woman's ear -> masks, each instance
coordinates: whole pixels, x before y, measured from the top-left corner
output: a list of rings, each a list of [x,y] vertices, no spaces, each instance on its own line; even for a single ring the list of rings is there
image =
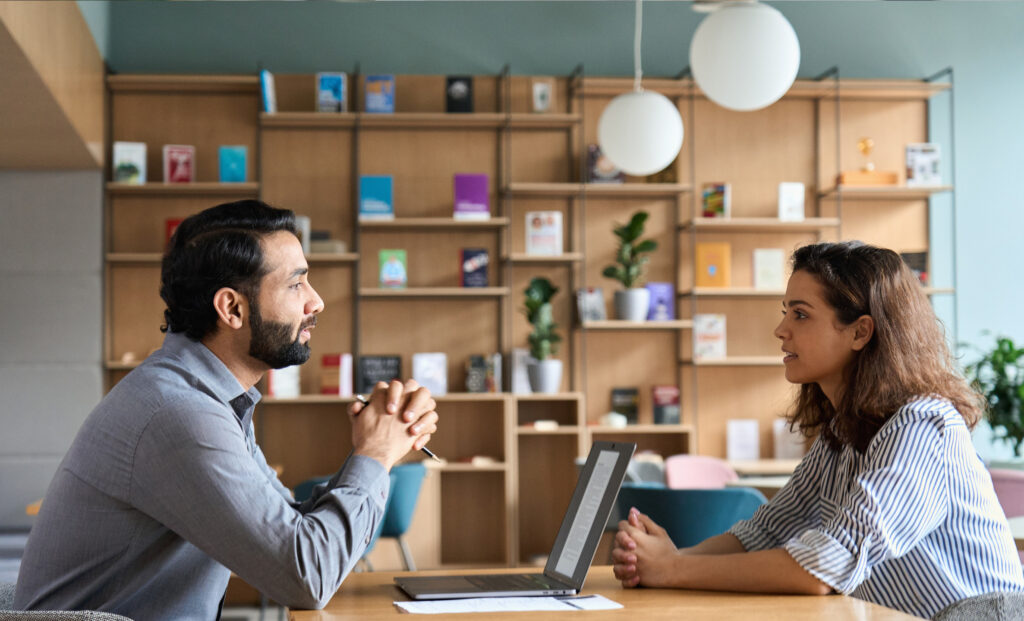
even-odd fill
[[[215,294],[213,300],[213,304],[219,320],[222,323],[233,329],[239,329],[244,325],[246,313],[248,312],[247,300],[244,296],[234,289],[225,287],[218,290]]]
[[[870,341],[873,336],[874,330],[874,323],[873,318],[869,315],[862,315],[853,323],[854,334],[854,338],[852,346],[854,351],[861,351]]]

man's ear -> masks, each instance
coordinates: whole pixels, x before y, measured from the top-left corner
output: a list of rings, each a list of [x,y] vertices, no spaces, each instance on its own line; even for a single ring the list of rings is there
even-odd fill
[[[248,302],[246,297],[233,288],[225,287],[218,290],[214,295],[213,302],[219,321],[232,329],[240,329],[245,324],[248,313]]]
[[[870,341],[873,336],[874,330],[874,323],[873,318],[869,315],[863,315],[856,320],[852,326],[854,330],[854,338],[852,346],[855,351],[861,351]]]

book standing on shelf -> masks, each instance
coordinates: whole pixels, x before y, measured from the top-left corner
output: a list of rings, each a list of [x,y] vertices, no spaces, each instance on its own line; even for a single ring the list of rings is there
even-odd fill
[[[650,299],[647,320],[660,321],[667,321],[675,319],[675,287],[673,283],[667,282],[648,282],[645,286],[650,293]]]
[[[727,218],[731,216],[731,184],[723,182],[709,182],[702,185],[702,216],[708,218]]]
[[[379,285],[381,288],[402,289],[406,287],[407,283],[407,263],[406,250],[402,249],[383,249],[379,251]]]
[[[322,356],[320,394],[337,395],[343,397],[353,396],[353,379],[352,356],[349,352],[339,354],[326,354]]]
[[[486,355],[476,354],[470,356],[466,364],[466,391],[470,393],[494,393],[501,392],[502,358],[500,352]]]
[[[542,256],[557,256],[562,254],[562,213],[558,211],[535,211],[526,213],[526,242],[525,246],[527,255]]]
[[[345,73],[337,72],[317,72],[316,80],[317,112],[345,112],[347,108],[347,77]]]
[[[401,373],[401,357],[397,355],[364,355],[359,358],[359,373],[360,377],[359,394],[369,395],[379,381],[388,382],[394,379],[400,379]]]
[[[442,396],[447,394],[447,355],[442,352],[430,352],[428,353],[413,353],[412,358],[412,375],[414,380],[430,391],[433,396]]]
[[[147,179],[146,168],[146,143],[136,142],[124,142],[118,141],[113,144],[113,181],[121,183],[145,185]]]
[[[755,248],[753,252],[753,285],[756,290],[778,290],[785,289],[785,251],[780,248]]]
[[[727,424],[727,460],[751,461],[760,459],[760,440],[759,421],[755,419],[728,419]]]
[[[163,159],[164,183],[190,183],[194,181],[195,147],[190,145],[163,145]]]
[[[393,181],[391,176],[362,175],[359,181],[359,219],[364,220],[394,220],[393,190]]]
[[[277,112],[276,95],[276,91],[274,77],[270,71],[262,70],[260,73],[260,88],[263,107],[263,112],[272,114]]]
[[[446,111],[450,113],[470,113],[474,111],[473,98],[473,80],[472,76],[447,76],[446,81]]]
[[[294,365],[278,369],[271,369],[266,373],[267,381],[267,397],[278,398],[295,398],[300,396],[300,365]]]
[[[228,183],[245,182],[247,179],[247,147],[240,145],[223,145],[218,148],[219,180],[223,183]]]
[[[579,319],[581,323],[589,321],[601,321],[607,319],[604,296],[602,288],[598,287],[586,287],[577,290],[577,306]]]
[[[511,386],[511,392],[515,394],[531,394],[532,390],[529,383],[527,368],[528,363],[532,360],[528,348],[513,348],[512,353]]]
[[[489,283],[488,275],[489,257],[488,249],[479,248],[465,248],[460,251],[460,281],[462,287],[487,287]]]
[[[169,218],[165,220],[165,248],[169,246],[172,237],[183,220],[183,218]]]
[[[940,145],[935,143],[911,143],[906,145],[906,187],[925,187],[941,185],[940,158]]]
[[[454,211],[453,216],[455,220],[469,220],[480,221],[490,219],[490,211],[488,187],[489,175],[482,173],[456,173],[453,178]]]
[[[367,75],[365,81],[365,111],[369,113],[395,113],[395,79],[393,75]]]
[[[789,222],[796,222],[803,221],[805,217],[805,187],[803,183],[799,182],[780,182],[778,188],[778,217],[780,221]]]
[[[680,424],[680,391],[677,386],[669,385],[654,385],[652,389],[653,419],[655,424]]]
[[[720,288],[729,287],[731,283],[731,244],[724,242],[702,242],[696,244],[695,275],[695,287],[713,287]]]
[[[618,387],[611,390],[611,410],[624,416],[628,424],[636,424],[638,421],[639,399],[639,390],[635,387]]]
[[[717,360],[726,359],[726,314],[698,314],[693,315],[693,357],[695,361]]]

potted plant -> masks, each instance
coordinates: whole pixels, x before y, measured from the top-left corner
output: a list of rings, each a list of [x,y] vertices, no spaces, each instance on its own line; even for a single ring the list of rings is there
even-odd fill
[[[551,357],[557,353],[558,343],[563,339],[556,333],[557,326],[554,322],[551,300],[558,290],[546,277],[534,277],[524,291],[525,295],[525,313],[533,328],[528,338],[532,360],[527,366],[527,374],[531,388],[534,392],[545,393],[558,392],[561,385],[562,361]]]
[[[624,290],[616,291],[614,295],[614,302],[617,318],[632,321],[644,321],[647,316],[650,299],[649,291],[642,287],[644,267],[649,260],[646,254],[654,251],[657,247],[657,243],[651,239],[640,241],[648,215],[646,211],[637,211],[632,217],[628,224],[616,227],[612,230],[619,240],[619,244],[616,256],[617,265],[608,265],[603,271],[603,276],[619,281],[624,286]]]
[[[1017,347],[1011,338],[999,337],[993,349],[983,353],[983,357],[968,367],[968,375],[985,398],[987,407],[987,416],[997,438],[1005,441],[1013,446],[1014,454],[1020,456],[1024,441],[1024,348]]]

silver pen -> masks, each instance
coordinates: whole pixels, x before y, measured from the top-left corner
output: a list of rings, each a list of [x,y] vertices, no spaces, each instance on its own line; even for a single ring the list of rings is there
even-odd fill
[[[429,457],[440,464],[444,462],[435,454],[431,450],[424,446],[420,450]],[[354,398],[365,406],[369,404],[369,400],[363,395],[356,394]]]

